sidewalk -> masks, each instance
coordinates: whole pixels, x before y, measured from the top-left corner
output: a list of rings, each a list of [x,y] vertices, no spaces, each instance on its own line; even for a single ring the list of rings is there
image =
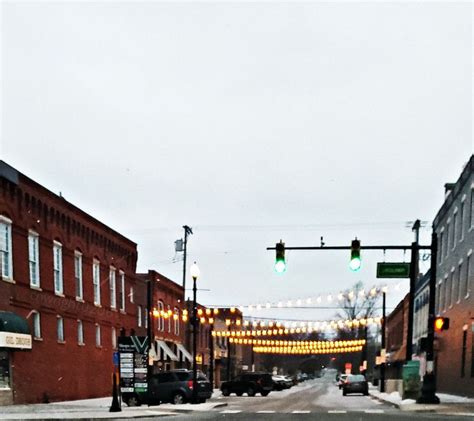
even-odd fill
[[[402,400],[398,392],[393,392],[389,394],[379,392],[378,388],[370,385],[369,390],[369,394],[378,400],[392,405],[404,411],[434,412],[438,414],[449,415],[469,415],[474,417],[474,398],[461,397],[461,396],[438,393],[437,394],[440,400],[440,404],[417,404],[415,400],[411,399]]]
[[[188,404],[177,405],[169,404],[164,404],[157,406],[149,406],[144,405],[137,407],[129,407],[125,404],[122,404],[122,412],[109,412],[112,400],[111,396],[106,398],[101,398],[71,401],[58,402],[47,404],[38,404],[22,405],[2,406],[1,420],[49,420],[64,419],[71,420],[110,419],[156,417],[161,417],[196,411],[208,411],[218,407],[226,406],[228,404],[217,401],[194,405]]]

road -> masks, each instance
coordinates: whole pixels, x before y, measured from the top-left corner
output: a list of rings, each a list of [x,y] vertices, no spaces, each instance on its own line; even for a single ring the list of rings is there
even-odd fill
[[[299,384],[288,390],[270,393],[267,397],[256,396],[252,397],[243,396],[239,397],[233,395],[229,397],[217,396],[211,400],[227,404],[227,406],[203,413],[195,413],[171,418],[178,420],[192,418],[193,420],[224,419],[248,420],[253,419],[271,420],[278,419],[297,419],[360,420],[376,420],[393,421],[403,419],[409,420],[414,418],[421,419],[458,420],[474,419],[470,417],[458,417],[425,413],[404,412],[390,405],[381,402],[369,396],[353,395],[343,397],[341,392],[335,384],[333,375]]]

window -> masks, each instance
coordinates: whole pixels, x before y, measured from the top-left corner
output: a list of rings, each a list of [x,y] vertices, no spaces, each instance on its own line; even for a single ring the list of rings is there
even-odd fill
[[[171,333],[171,326],[172,322],[171,311],[169,304],[168,306],[168,310],[167,314],[168,320],[168,333]]]
[[[471,377],[474,377],[474,322],[471,322]]]
[[[457,280],[456,285],[457,283],[457,302],[461,302],[460,301],[462,297],[462,262],[461,260],[458,267]]]
[[[39,237],[36,232],[30,231],[28,236],[29,256],[30,286],[40,288],[39,260]]]
[[[459,237],[459,241],[462,241],[464,237],[464,229],[465,209],[465,202],[464,199],[461,203],[460,207],[460,211],[459,230],[460,234]]]
[[[77,323],[77,336],[78,344],[80,345],[84,345],[84,337],[83,326],[83,322],[80,320],[78,320]]]
[[[13,279],[12,262],[12,254],[11,229],[11,225],[12,221],[0,215],[0,257],[1,261],[0,263],[1,277],[8,279]]]
[[[130,287],[130,293],[129,295],[130,299],[130,303],[134,303],[134,291],[133,287]]]
[[[452,237],[451,245],[452,249],[454,249],[456,245],[456,239],[457,231],[456,233],[457,226],[457,222],[458,214],[456,210],[453,216],[453,222],[451,238]]]
[[[137,308],[137,323],[138,327],[141,327],[142,325],[142,309],[141,305],[138,305]]]
[[[474,188],[471,188],[470,208],[470,222],[469,224],[470,228],[474,227]]]
[[[125,311],[125,275],[123,271],[121,271],[119,272],[120,280],[120,309],[121,311]]]
[[[450,295],[450,302],[449,306],[452,307],[454,303],[456,296],[456,288],[455,273],[455,269],[453,268],[450,275],[450,286],[451,290]]]
[[[35,311],[35,312],[32,313],[33,321],[33,335],[34,339],[41,339],[41,326],[40,313],[39,313]]]
[[[94,259],[93,264],[93,282],[94,304],[96,305],[100,305],[101,301],[100,286],[100,263],[99,261]]]
[[[466,262],[466,268],[463,283],[463,290],[462,295],[466,298],[469,296],[470,290],[469,280],[470,270],[471,255],[470,253],[467,257]]]
[[[109,274],[110,292],[110,307],[114,309],[116,308],[116,272],[115,268],[111,267],[110,270]]]
[[[148,320],[149,316],[148,312],[148,308],[145,307],[144,318],[144,327],[147,328],[148,328]]]
[[[441,281],[439,281],[436,290],[436,295],[435,293],[436,301],[435,308],[436,314],[440,314],[441,309],[441,305],[442,305],[440,300],[441,290]]]
[[[158,301],[158,310],[159,314],[158,318],[157,329],[160,331],[164,331],[164,316],[163,318],[164,312],[164,304],[162,301]]]
[[[60,342],[64,342],[65,338],[64,337],[64,322],[62,317],[58,316],[57,319],[57,341]]]
[[[112,333],[111,331],[112,337],[112,349],[116,349],[117,347],[117,340],[116,331],[115,327],[112,327]]]
[[[448,296],[450,290],[448,287],[448,277],[446,274],[444,281],[444,299],[443,304],[444,304],[443,308],[445,312],[446,310],[449,305],[450,300],[449,295]]]
[[[449,250],[450,226],[448,222],[446,229],[445,240],[445,248],[444,246],[445,252],[445,256],[448,256],[449,252]]]
[[[76,299],[78,299],[82,300],[83,298],[83,287],[82,264],[82,253],[76,250],[74,256],[74,263],[75,279]]]
[[[443,254],[444,238],[444,232],[443,230],[440,234],[439,249],[439,254],[438,258],[439,262],[441,262],[443,258]]]
[[[176,306],[174,309],[174,317],[173,315],[174,321],[174,333],[175,335],[179,335],[180,327],[179,322],[180,324],[180,313],[178,308]]]
[[[96,324],[95,327],[95,337],[96,347],[101,347],[101,330],[100,325]]]
[[[53,247],[53,256],[54,278],[54,283],[55,293],[61,295],[63,294],[63,278],[62,255],[62,244],[56,241],[55,240]]]

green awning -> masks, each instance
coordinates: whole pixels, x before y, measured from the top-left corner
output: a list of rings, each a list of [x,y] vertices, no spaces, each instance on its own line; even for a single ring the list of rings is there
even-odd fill
[[[20,316],[15,313],[11,312],[0,311],[0,332],[8,332],[24,334],[30,334],[30,330],[26,319]]]

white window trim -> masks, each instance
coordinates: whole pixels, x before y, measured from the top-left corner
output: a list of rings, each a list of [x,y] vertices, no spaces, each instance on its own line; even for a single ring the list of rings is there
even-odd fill
[[[77,322],[77,342],[79,346],[83,346],[85,345],[84,338],[84,324],[82,320],[78,319]],[[83,337],[79,337],[79,331],[81,331],[81,336]],[[79,326],[81,327],[79,330]]]
[[[453,229],[452,238],[453,238],[452,251],[455,250],[457,242],[456,235],[457,226],[459,223],[457,216],[458,218],[458,208],[456,207],[453,212],[453,222],[452,231]]]
[[[134,303],[134,290],[133,286],[130,286],[129,292],[130,291],[129,295],[130,303]]]
[[[54,289],[55,295],[64,296],[64,288],[63,265],[62,243],[58,242],[57,240],[53,241],[53,265]],[[60,249],[60,259],[58,263],[58,267],[60,283],[60,289],[57,289],[56,281],[55,277],[56,269],[56,249]]]
[[[121,312],[125,312],[126,308],[126,299],[125,295],[126,289],[125,274],[123,270],[119,270],[119,278],[121,295],[120,304],[120,310]]]
[[[80,282],[79,281],[80,289],[80,295],[77,295],[77,291],[75,291],[76,293],[76,300],[79,301],[83,301],[84,297],[83,290],[83,255],[80,251],[76,250],[74,252],[74,280],[76,284],[76,258],[78,257],[80,261],[79,269],[79,273],[80,277],[79,276]]]
[[[116,309],[117,305],[116,283],[116,268],[112,266],[110,266],[109,271],[109,285],[110,301],[110,305],[111,309]]]
[[[101,334],[101,327],[97,322],[95,325],[95,344],[97,348],[101,348],[102,347]]]
[[[93,301],[95,306],[99,306],[101,305],[101,301],[100,280],[100,261],[96,259],[93,259],[92,272],[93,270]],[[96,267],[98,267],[98,272],[97,270],[98,275],[97,284],[96,281]]]
[[[30,283],[30,287],[34,289],[41,289],[40,270],[40,264],[39,241],[39,234],[33,230],[29,230],[28,235],[28,253],[29,269]],[[32,283],[31,262],[30,237],[35,239],[36,250],[35,261],[34,261],[36,269],[36,283]]]
[[[453,296],[455,280],[454,277],[455,267],[453,266],[450,271],[448,277],[449,275],[450,281],[450,302],[449,309],[451,309],[453,307],[454,303],[454,298]]]
[[[138,327],[142,327],[142,307],[141,305],[137,305],[137,323]]]
[[[34,340],[42,340],[41,323],[41,316],[39,312],[35,310],[32,312],[33,318],[33,335],[32,335]],[[36,335],[36,326],[37,328],[38,326],[39,336]],[[38,322],[37,327],[36,324],[36,320],[38,320]]]
[[[179,336],[180,332],[180,314],[179,309],[180,308],[176,307],[174,309],[174,314],[178,315],[178,318],[174,320],[174,334],[177,336]]]
[[[60,343],[65,343],[64,324],[64,319],[62,316],[58,315],[57,316],[57,322],[56,327],[57,327],[56,331],[57,335],[57,342]],[[59,330],[60,322],[61,320],[61,334],[62,338],[60,340]]]
[[[467,279],[467,292],[464,298],[466,299],[469,298],[470,294],[470,281],[469,277],[470,265],[472,265],[471,256],[473,253],[473,249],[470,249],[467,254],[467,257],[466,262],[468,258],[469,260],[469,264],[466,269],[468,271],[466,275]]]
[[[10,269],[10,273],[6,276],[2,273],[1,277],[4,280],[14,283],[13,274],[14,273],[13,269],[13,259],[12,238],[12,220],[3,215],[0,215],[0,223],[5,223],[3,224],[9,225],[9,234],[10,232],[8,243],[8,264]]]
[[[159,313],[158,320],[158,330],[160,331],[164,331],[164,318],[162,312],[164,312],[164,302],[160,300],[158,302],[158,309]]]

